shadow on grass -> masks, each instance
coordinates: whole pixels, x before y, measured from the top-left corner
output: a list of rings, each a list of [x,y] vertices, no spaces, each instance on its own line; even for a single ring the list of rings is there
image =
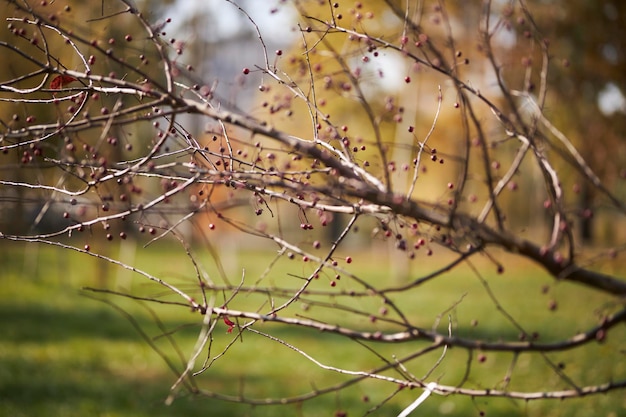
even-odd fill
[[[303,404],[252,407],[198,396],[180,398],[168,407],[163,402],[175,377],[145,345],[133,327],[113,309],[95,302],[93,308],[79,308],[75,311],[51,306],[31,307],[20,305],[5,305],[0,308],[0,322],[8,349],[0,354],[0,414],[15,417],[39,415],[76,417],[80,416],[159,417],[183,415],[188,416],[253,416],[299,415],[306,416],[331,415],[337,410],[349,411],[348,415],[363,415],[372,404],[395,389],[387,384],[376,384],[383,394],[359,387],[354,387],[339,395],[329,394]],[[272,365],[286,371],[281,380],[271,379],[263,381],[263,375],[253,372],[246,374],[247,364],[238,364],[229,374],[229,368],[212,370],[209,376],[212,388],[219,391],[232,391],[237,379],[244,376],[247,384],[265,385],[271,393],[274,385],[291,385],[289,378],[315,380],[313,375],[308,376],[293,366],[295,362],[280,360]],[[320,340],[320,335],[309,329],[286,329],[275,327],[280,335],[308,343]],[[397,415],[401,409],[396,403],[387,405],[373,415]],[[331,335],[324,335],[323,339],[331,343],[336,353],[344,341]],[[436,413],[441,401],[437,399],[422,407],[423,412]],[[153,326],[150,317],[139,319],[142,325]],[[373,399],[371,405],[361,400],[365,392]],[[165,325],[169,328],[175,327],[177,323],[166,320]],[[410,392],[408,399],[402,399],[401,403],[409,403],[414,395]],[[149,359],[129,355],[151,355]],[[463,412],[453,413],[449,416],[463,416]]]
[[[113,309],[94,301],[95,307],[70,310],[48,306],[3,305],[0,309],[0,326],[3,337],[0,343],[0,415],[14,417],[39,415],[44,416],[114,416],[118,417],[169,416],[276,415],[251,413],[251,406],[230,403],[196,396],[178,399],[170,407],[163,404],[176,377],[148,347],[128,321]],[[212,377],[219,381],[229,381],[229,375],[213,372]],[[139,325],[155,327],[149,316],[139,320]],[[169,321],[164,323],[169,328],[177,327],[179,323]]]
[[[42,341],[56,342],[75,337],[117,339],[137,338],[137,332],[130,326],[120,325],[120,317],[113,309],[63,310],[47,306],[5,305],[0,307],[0,319],[4,322],[2,326],[4,334],[10,339],[17,342]]]
[[[165,374],[153,374],[126,376],[114,375],[96,367],[83,366],[78,369],[68,369],[61,363],[40,364],[27,361],[21,363],[0,361],[0,366],[4,369],[3,374],[9,373],[9,378],[0,383],[0,415],[7,416],[85,416],[133,416],[137,417],[157,416],[232,415],[233,404],[209,399],[191,398],[180,398],[170,406],[165,406],[164,401],[173,378]],[[239,407],[241,412],[247,407]]]
[[[163,369],[156,357],[147,360],[148,365],[129,358],[121,358],[125,362],[112,367],[106,355],[107,346],[97,346],[122,343],[128,347],[112,354],[120,356],[136,350],[142,354],[149,353],[134,329],[115,311],[107,307],[73,313],[49,308],[30,312],[23,308],[5,308],[0,308],[0,318],[4,334],[15,344],[12,356],[0,352],[0,415],[16,417],[37,415],[73,417],[84,416],[146,417],[185,416],[242,416],[265,417],[284,415],[311,416],[333,415],[335,410],[347,410],[349,416],[364,416],[368,409],[395,390],[388,384],[375,384],[368,387],[355,386],[338,395],[328,394],[313,401],[298,405],[252,407],[203,397],[183,397],[174,402],[170,407],[163,404],[175,376]],[[418,415],[444,415],[452,417],[479,415],[478,407],[487,409],[489,416],[519,416],[528,415],[522,404],[503,400],[480,401],[478,406],[465,398],[450,399],[433,396],[420,407]],[[304,329],[275,329],[281,337],[296,339],[305,344],[315,342],[330,342],[332,352],[339,352],[346,341]],[[247,365],[241,364],[229,373],[227,369],[215,369],[208,375],[213,389],[219,390],[223,380],[223,390],[232,392],[233,379],[238,378]],[[420,390],[406,391],[371,416],[395,416],[402,410],[398,404],[408,405],[420,394]],[[37,344],[55,344],[71,350],[59,358],[48,358],[45,354],[20,350],[20,346]],[[291,378],[308,379],[314,378],[282,356],[278,362],[273,362],[276,368],[293,368],[287,373]],[[248,384],[279,385],[291,385],[290,378],[261,380],[262,375],[253,373],[245,376]],[[93,349],[90,355],[81,359],[80,349]],[[362,401],[364,394],[370,397],[370,403]],[[72,343],[72,339],[84,340],[89,342]]]

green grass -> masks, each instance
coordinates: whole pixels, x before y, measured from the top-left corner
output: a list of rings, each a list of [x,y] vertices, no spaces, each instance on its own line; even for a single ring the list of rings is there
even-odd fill
[[[368,409],[394,393],[398,387],[382,381],[366,381],[304,403],[279,407],[242,405],[206,397],[183,395],[168,407],[163,403],[176,376],[123,314],[131,314],[134,321],[179,370],[183,362],[162,331],[169,330],[185,358],[193,349],[201,317],[186,308],[150,305],[159,318],[159,324],[145,304],[119,297],[104,297],[122,310],[88,297],[101,295],[79,291],[82,286],[132,289],[133,293],[168,298],[162,288],[142,278],[87,256],[46,247],[12,245],[2,247],[0,289],[0,415],[7,416],[271,416],[332,416],[337,409],[347,410],[350,416],[364,415]],[[286,347],[247,332],[197,382],[206,391],[259,398],[296,395],[348,380],[345,376],[322,370]],[[550,340],[582,330],[596,322],[596,312],[608,307],[611,298],[567,284],[552,285],[549,294],[543,295],[540,288],[550,281],[541,272],[526,264],[507,264],[507,271],[501,277],[487,261],[477,260],[480,271],[494,271],[483,277],[499,300],[526,330],[539,332],[541,340]],[[463,266],[408,293],[395,293],[390,297],[419,325],[429,329],[442,312],[440,330],[445,331],[451,316],[455,335],[479,336],[489,340],[516,339],[518,332],[499,313],[470,267]],[[484,410],[488,416],[622,416],[626,405],[623,391],[576,400],[524,402],[501,399],[476,399],[432,396],[414,415],[473,416]],[[380,365],[381,361],[363,346],[336,336],[306,329],[285,328],[267,322],[256,327],[297,346],[326,364],[358,371]],[[623,353],[626,331],[621,325],[604,344],[595,344],[582,351],[570,351],[549,356],[556,363],[563,363],[568,376],[581,383],[590,384],[626,375]],[[373,282],[397,286],[446,261],[441,257],[425,258],[403,271],[385,252],[356,252],[351,270]],[[136,253],[135,265],[193,292],[194,270],[188,259],[172,248],[164,245]],[[510,388],[522,390],[543,387],[554,389],[566,388],[540,357],[521,355]],[[474,363],[473,386],[498,387],[512,359],[510,354],[488,354],[485,364]],[[225,263],[226,273],[236,283],[245,267],[247,282],[255,282],[270,261],[269,254],[248,252]],[[460,380],[468,355],[460,349],[451,349],[430,378],[453,386]],[[284,316],[306,315],[325,321],[367,328],[371,326],[367,317],[355,318],[315,304],[308,310],[289,308]],[[295,279],[285,273],[307,274],[313,266],[296,261],[280,261],[263,284],[293,285]],[[372,416],[396,416],[419,392],[402,390]],[[413,342],[396,345],[372,345],[388,358],[402,357],[426,345]],[[441,355],[439,350],[407,363],[408,370],[418,376],[424,375]],[[266,296],[240,294],[228,307],[268,309]],[[330,301],[376,313],[383,305],[377,300],[338,297]],[[210,356],[216,356],[233,340],[221,322],[214,334]],[[207,253],[197,259],[208,274],[219,283],[218,271]],[[362,289],[345,277],[338,282],[337,290],[358,290]],[[313,283],[316,289],[330,289],[328,276]],[[550,313],[546,305],[551,297],[559,301],[559,309]],[[399,330],[393,325],[379,322],[380,330]],[[111,255],[129,256],[113,247]]]

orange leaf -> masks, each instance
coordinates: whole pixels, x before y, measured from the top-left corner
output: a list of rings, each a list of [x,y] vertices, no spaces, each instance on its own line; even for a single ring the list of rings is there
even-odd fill
[[[71,76],[67,75],[59,75],[52,79],[52,80],[50,84],[50,88],[53,89],[60,89],[72,82],[77,81],[77,79]]]

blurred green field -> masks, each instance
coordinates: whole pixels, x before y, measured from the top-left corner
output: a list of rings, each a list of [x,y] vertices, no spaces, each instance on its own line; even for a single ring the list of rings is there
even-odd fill
[[[368,381],[351,386],[339,394],[331,393],[305,403],[282,406],[249,406],[198,396],[180,396],[170,407],[163,403],[176,376],[146,342],[125,315],[108,304],[88,297],[101,295],[80,291],[82,287],[132,288],[137,293],[159,297],[162,290],[147,284],[145,279],[84,255],[42,246],[13,244],[2,246],[0,286],[0,416],[137,416],[332,416],[338,410],[346,410],[349,416],[360,416],[398,389],[386,382]],[[302,394],[343,381],[348,378],[319,368],[284,346],[248,332],[198,380],[201,388],[238,396],[241,392],[256,398]],[[596,321],[595,313],[610,306],[616,300],[566,284],[552,285],[548,294],[542,294],[541,287],[551,282],[529,265],[508,266],[505,275],[483,276],[500,301],[525,329],[539,332],[543,341],[583,330]],[[455,334],[478,335],[487,339],[515,338],[517,333],[501,316],[470,268],[462,267],[408,294],[394,294],[392,298],[424,327],[431,327],[438,316],[464,297],[456,307],[443,315],[439,328],[446,329],[451,314]],[[574,400],[525,402],[502,399],[475,399],[432,396],[414,415],[477,416],[481,410],[488,416],[621,416],[626,412],[624,391]],[[151,309],[158,314],[161,328],[144,303],[118,297],[105,297],[132,316],[148,337],[180,368],[183,362],[162,332],[171,330],[183,357],[191,353],[199,328],[200,317],[185,308],[151,305]],[[325,364],[357,370],[380,365],[381,361],[361,345],[333,336],[306,329],[285,329],[269,323],[256,326],[300,347]],[[624,349],[626,330],[622,325],[602,344],[595,344],[584,351],[550,355],[551,361],[564,364],[567,375],[581,383],[592,383],[626,376]],[[187,257],[165,244],[131,254],[135,265],[192,291],[194,270]],[[419,262],[406,271],[388,266],[394,259],[364,251],[354,255],[353,271],[374,280],[386,280],[397,285],[442,261],[433,257],[428,265]],[[520,355],[510,388],[520,390],[543,385],[551,389],[566,388],[541,358]],[[244,266],[246,279],[255,282],[270,262],[273,255],[261,252],[249,252],[231,259],[224,257],[226,273],[239,277]],[[485,364],[474,364],[471,382],[486,387],[497,387],[511,361],[511,355],[488,354]],[[464,351],[451,349],[430,378],[452,385],[460,380],[468,356]],[[371,416],[395,416],[421,393],[404,389]],[[282,285],[295,279],[286,273],[306,273],[310,266],[295,266],[280,261],[263,281]],[[348,321],[333,309],[314,306],[311,311],[290,308],[284,315],[309,315],[332,322]],[[415,342],[379,347],[386,356],[399,358],[426,345]],[[441,353],[436,351],[408,364],[411,372],[420,377],[428,371]],[[223,325],[216,330],[210,356],[218,355],[233,339]],[[268,301],[257,295],[241,295],[228,306],[232,308],[260,307]],[[371,300],[336,298],[337,303],[375,312],[381,307]],[[217,268],[206,253],[197,260],[217,277]],[[344,279],[337,286],[347,291],[360,288]],[[366,317],[348,322],[358,327],[370,326]],[[551,298],[558,300],[558,309],[551,313],[546,306]],[[125,248],[115,248],[110,255],[131,256]],[[328,280],[321,278],[317,286],[328,289]]]

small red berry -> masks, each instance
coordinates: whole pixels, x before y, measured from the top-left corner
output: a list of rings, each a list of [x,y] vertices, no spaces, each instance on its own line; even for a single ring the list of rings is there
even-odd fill
[[[604,329],[600,329],[596,332],[595,336],[596,340],[601,343],[602,342],[604,342],[606,338],[606,332]]]

